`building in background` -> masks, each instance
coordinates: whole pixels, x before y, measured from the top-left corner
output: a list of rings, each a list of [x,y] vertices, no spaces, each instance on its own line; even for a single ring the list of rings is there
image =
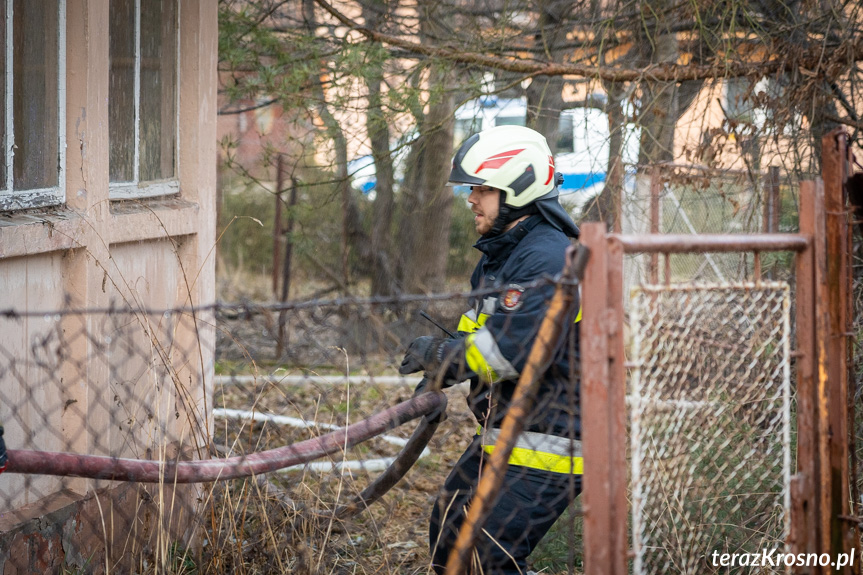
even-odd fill
[[[0,308],[15,311],[0,328],[0,414],[9,448],[144,458],[197,456],[210,405],[214,333],[210,324],[193,314],[155,312],[214,301],[215,188],[216,182],[217,3],[205,0],[27,0],[0,1],[2,91],[0,190]],[[8,473],[0,476],[0,572],[53,572],[119,564],[162,525],[183,525],[183,514],[164,507],[165,502],[126,484]]]

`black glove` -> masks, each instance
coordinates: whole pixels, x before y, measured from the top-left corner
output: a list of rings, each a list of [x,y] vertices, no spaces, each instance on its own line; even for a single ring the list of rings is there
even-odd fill
[[[407,351],[399,369],[400,374],[405,375],[424,370],[433,374],[437,371],[443,361],[447,342],[450,342],[454,340],[429,336],[421,336],[412,341],[408,347]]]

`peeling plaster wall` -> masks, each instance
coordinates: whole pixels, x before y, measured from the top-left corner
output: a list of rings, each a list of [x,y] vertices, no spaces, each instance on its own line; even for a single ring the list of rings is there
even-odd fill
[[[56,348],[58,324],[52,316],[39,317],[23,317],[19,320],[0,322],[0,361],[4,368],[0,373],[0,385],[6,410],[14,412],[14,418],[3,413],[2,420],[5,426],[5,439],[8,445],[37,445],[44,450],[62,450],[65,444],[60,422],[64,398],[56,392],[59,380],[46,380],[44,370],[32,368],[35,361],[52,362],[51,350]],[[22,310],[31,309],[49,310],[62,308],[64,294],[55,278],[61,277],[64,268],[63,253],[54,253],[0,260],[0,291],[3,295],[3,307]],[[24,476],[0,476],[0,489],[15,496],[10,503],[15,506],[32,503],[44,493],[49,493],[59,488],[61,480],[50,477],[36,477],[25,483]]]
[[[217,3],[210,0],[180,0],[178,195],[132,201],[110,201],[108,165],[109,0],[66,0],[65,101],[65,203],[58,208],[0,213],[0,308],[24,311],[103,308],[125,301],[141,307],[164,308],[212,303],[215,298],[215,267],[212,250],[215,240]],[[214,332],[206,316],[136,317],[134,326],[99,315],[49,315],[23,318],[0,318],[0,413],[9,447],[150,458],[201,453],[203,423],[211,420],[204,408],[212,394]],[[185,487],[160,498],[154,489],[111,482],[0,474],[0,574],[58,572],[62,566],[98,573],[122,559],[129,565],[159,530],[188,543],[198,488]],[[130,330],[133,345],[111,347],[121,329]],[[195,350],[195,362],[180,359],[181,351]],[[24,366],[19,372],[4,368],[17,362]]]

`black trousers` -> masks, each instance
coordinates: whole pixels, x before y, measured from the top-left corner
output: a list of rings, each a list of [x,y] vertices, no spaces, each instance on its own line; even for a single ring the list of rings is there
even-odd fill
[[[526,572],[528,556],[573,499],[580,493],[582,485],[580,475],[554,473],[511,465],[507,470],[502,488],[489,517],[476,541],[476,550],[484,575],[513,575]],[[431,514],[429,536],[433,566],[436,573],[443,574],[447,559],[466,515],[466,511],[477,485],[481,467],[488,458],[481,448],[480,438],[477,436],[459,460],[445,482],[442,492],[437,499]]]

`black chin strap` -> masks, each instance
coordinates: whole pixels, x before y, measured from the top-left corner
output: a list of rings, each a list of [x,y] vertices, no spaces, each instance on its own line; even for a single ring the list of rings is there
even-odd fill
[[[490,231],[485,234],[484,237],[494,237],[502,233],[508,224],[526,215],[532,215],[540,212],[535,202],[519,208],[513,208],[505,203],[505,193],[501,192],[498,215]]]

